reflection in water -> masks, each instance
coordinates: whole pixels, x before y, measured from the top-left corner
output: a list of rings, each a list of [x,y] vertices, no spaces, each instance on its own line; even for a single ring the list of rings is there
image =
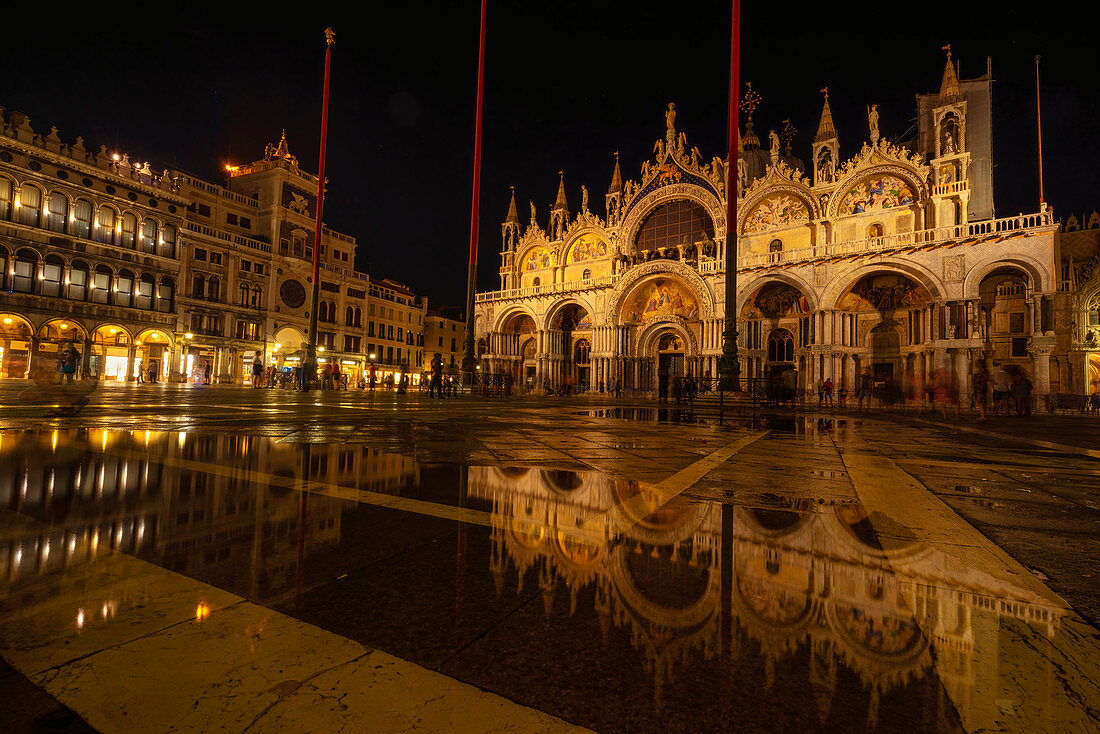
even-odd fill
[[[607,650],[623,637],[644,657],[658,707],[677,679],[703,660],[752,660],[753,684],[766,691],[785,676],[809,695],[822,722],[851,724],[852,710],[872,728],[885,716],[922,712],[924,729],[938,730],[1010,728],[1067,718],[1065,691],[1025,697],[1006,696],[1015,675],[1027,690],[1050,690],[1052,662],[1042,651],[1065,644],[1069,612],[1026,589],[1014,587],[927,545],[878,538],[863,506],[794,502],[794,511],[707,503],[672,503],[662,507],[652,487],[599,474],[539,469],[470,467],[464,487],[473,508],[484,507],[491,527],[489,569],[498,591],[536,579],[548,615],[555,614],[555,589],[568,589],[571,614],[596,615]],[[44,522],[0,538],[0,598],[30,600],[28,591],[43,574],[65,574],[117,550],[278,608],[299,598],[304,559],[341,546],[342,523],[356,507],[354,491],[390,495],[417,494],[421,469],[412,459],[347,445],[292,445],[259,438],[174,433],[75,431],[0,435],[0,506]],[[89,591],[65,616],[70,629],[82,633],[145,601],[143,588],[123,581]],[[199,598],[190,601],[196,623],[210,618],[211,606]],[[941,698],[932,705],[920,698],[931,689]],[[818,426],[799,423],[793,430],[813,433]]]
[[[595,586],[595,608],[606,636],[611,625],[628,630],[632,644],[643,652],[659,698],[680,669],[723,653],[723,625],[729,625],[730,652],[753,649],[762,657],[766,689],[770,689],[780,667],[809,657],[808,682],[823,723],[828,718],[838,686],[838,665],[858,676],[867,695],[867,724],[875,727],[884,697],[929,675],[938,680],[967,730],[1005,721],[1058,721],[1067,700],[1057,695],[1026,700],[995,700],[994,692],[1014,686],[1005,682],[1025,667],[1032,671],[1044,665],[1030,645],[1059,636],[1064,610],[1026,589],[1013,588],[926,545],[894,542],[882,549],[861,506],[807,503],[812,512],[791,512],[702,503],[639,516],[623,512],[637,504],[624,501],[646,493],[642,486],[592,473],[577,474],[573,483],[539,470],[470,468],[470,494],[491,501],[494,520],[492,570],[501,589],[505,574],[517,572],[520,584],[533,568],[547,597],[560,579],[570,591],[572,612],[584,587]],[[950,705],[940,705],[933,729],[954,730],[960,723]],[[725,587],[722,580],[724,566],[732,571]]]

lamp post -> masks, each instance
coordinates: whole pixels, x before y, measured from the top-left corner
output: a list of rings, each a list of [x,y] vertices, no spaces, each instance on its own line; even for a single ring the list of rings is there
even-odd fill
[[[316,372],[317,360],[317,335],[319,291],[319,266],[322,237],[326,150],[331,50],[334,43],[334,33],[330,27],[325,29],[326,46],[321,124],[315,231],[315,241],[313,250],[312,289],[312,296],[310,314],[308,361],[303,373],[302,392],[310,391],[311,381]]]

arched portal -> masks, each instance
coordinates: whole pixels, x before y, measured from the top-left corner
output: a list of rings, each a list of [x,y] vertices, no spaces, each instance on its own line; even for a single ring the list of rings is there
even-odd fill
[[[932,338],[928,331],[928,308],[932,302],[931,296],[925,288],[907,276],[896,272],[883,271],[864,275],[854,282],[837,301],[836,308],[846,319],[844,323],[856,346],[864,350],[860,356],[860,370],[869,371],[876,384],[891,390],[917,384],[925,378],[931,365],[924,365],[925,375],[917,374],[920,345]]]
[[[748,377],[770,377],[783,372],[795,364],[796,351],[809,344],[804,334],[808,331],[808,323],[812,308],[809,299],[797,288],[782,281],[769,281],[760,286],[742,305],[740,318],[748,352],[747,357]]]
[[[99,379],[123,382],[129,378],[131,369],[130,361],[132,340],[128,330],[118,324],[105,324],[96,328],[92,334],[89,362],[89,371]]]
[[[29,377],[33,328],[29,321],[15,313],[0,313],[0,377],[9,378],[24,378]]]
[[[586,389],[590,383],[589,355],[591,351],[593,325],[591,316],[581,304],[570,302],[559,308],[550,318],[549,348],[551,364],[551,385],[556,388],[564,386],[568,389]]]
[[[977,331],[992,348],[992,357],[996,362],[1025,364],[1029,360],[1028,349],[1029,335],[1037,331],[1046,331],[1041,323],[1035,323],[1035,314],[1029,303],[1028,273],[1018,268],[1006,266],[994,270],[984,276],[979,284],[979,313],[977,317]],[[1045,317],[1040,313],[1040,320]]]
[[[300,365],[306,356],[308,349],[308,341],[304,333],[295,327],[285,326],[276,331],[270,360],[281,373],[291,373],[295,367]],[[373,363],[379,356],[377,353],[368,357]]]
[[[528,313],[518,312],[506,318],[501,327],[500,334],[493,334],[489,351],[500,361],[498,371],[512,376],[513,384],[522,386],[527,391],[534,389],[537,375],[538,336],[534,319]]]
[[[172,339],[166,332],[155,329],[147,329],[136,335],[134,344],[137,349],[137,355],[135,359],[135,370],[141,382],[150,382],[167,381],[172,367],[170,360]],[[182,372],[184,365],[177,365]],[[181,363],[185,360],[181,354]]]

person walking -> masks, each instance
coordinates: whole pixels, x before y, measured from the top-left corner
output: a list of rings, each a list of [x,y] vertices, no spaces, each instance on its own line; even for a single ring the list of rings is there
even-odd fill
[[[1012,377],[1003,365],[995,365],[996,368],[992,375],[992,385],[993,415],[998,416],[1002,407],[1005,409],[1005,416],[1011,414],[1011,401]]]
[[[75,346],[70,346],[64,351],[61,362],[61,372],[64,378],[65,384],[73,384],[74,375],[80,360],[80,354]]]
[[[429,397],[443,398],[443,362],[440,353],[436,353],[430,363],[431,375],[431,380],[429,384]]]
[[[960,416],[957,385],[955,383],[954,376],[951,370],[942,367],[935,372],[934,379],[934,389],[935,399],[940,405],[944,420],[946,421],[949,408],[953,407],[956,420],[960,420]]]
[[[206,361],[204,364],[204,384],[208,385],[211,384],[212,370],[212,365],[210,361]]]
[[[827,377],[822,386],[825,401],[830,407],[834,407],[833,399],[834,385],[831,377]]]
[[[262,381],[264,373],[264,367],[262,363],[258,358],[252,362],[251,370],[252,380],[252,386],[254,390],[262,386]]]
[[[990,374],[986,366],[985,360],[980,359],[975,362],[975,370],[972,376],[972,402],[977,406],[980,415],[979,420],[984,421],[987,417],[987,396],[990,380]]]
[[[1032,400],[1033,384],[1021,367],[1015,371],[1012,380],[1011,395],[1016,404],[1017,414],[1023,417],[1030,417],[1032,413]]]
[[[866,400],[869,408],[871,402],[872,378],[869,370],[865,369],[859,377],[857,383],[857,398],[860,412],[864,411],[864,400]]]

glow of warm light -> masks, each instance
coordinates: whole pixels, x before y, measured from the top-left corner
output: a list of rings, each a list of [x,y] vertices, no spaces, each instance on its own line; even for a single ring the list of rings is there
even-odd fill
[[[115,334],[117,333],[117,329],[115,328],[110,328],[108,333]]]
[[[319,346],[318,349],[319,352],[324,352],[325,348],[323,346]]]
[[[59,328],[63,330],[68,328],[68,325],[65,323],[61,323]]]
[[[209,605],[203,601],[200,601],[196,607],[195,614],[196,622],[200,623],[205,621],[210,615],[211,611]]]
[[[53,431],[51,437],[51,451],[56,452],[57,445],[58,441],[58,431]]]
[[[181,431],[178,435],[178,445],[181,450],[185,446],[186,438],[186,433]]]
[[[112,156],[113,160],[115,161],[119,161],[120,159],[120,157],[118,153],[114,153]]]
[[[376,358],[376,354],[372,353],[369,355],[370,359],[374,359]]]
[[[11,324],[13,320],[9,317],[7,317],[3,319],[3,323],[6,324]]]
[[[103,619],[107,618],[109,610],[108,603],[104,602],[101,608],[101,615]]]
[[[76,627],[79,629],[83,629],[85,622],[85,611],[83,608],[79,608],[76,617]]]
[[[187,339],[191,339],[193,338],[193,334],[191,333],[185,333],[184,337]]]
[[[153,332],[150,336],[151,339],[155,340],[159,339],[159,333],[155,332]]]

